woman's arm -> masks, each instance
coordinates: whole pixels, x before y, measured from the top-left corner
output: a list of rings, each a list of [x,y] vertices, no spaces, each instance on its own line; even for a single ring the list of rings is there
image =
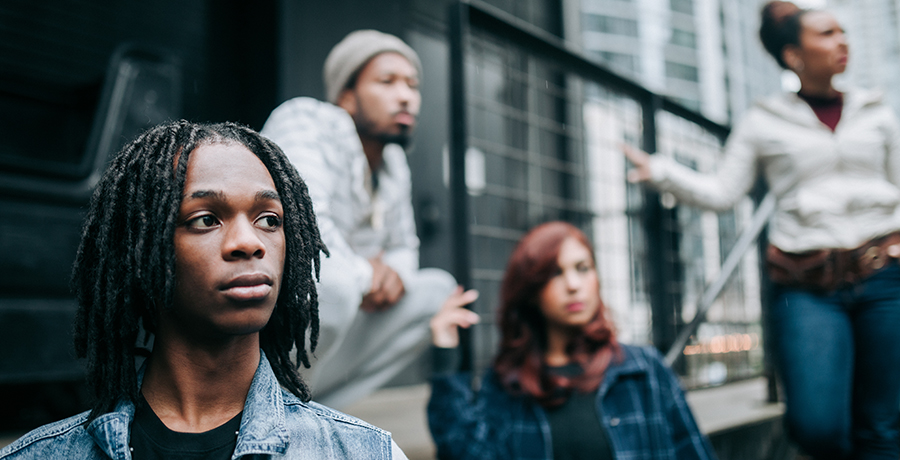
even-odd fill
[[[509,454],[501,451],[504,443],[503,427],[491,422],[485,412],[487,402],[485,397],[477,397],[470,386],[471,378],[469,374],[460,373],[455,375],[445,374],[435,376],[432,380],[432,391],[427,410],[429,427],[437,449],[438,458],[442,460],[507,459]]]
[[[886,171],[888,176],[888,180],[896,186],[900,187],[900,124],[896,116],[890,108],[885,107],[885,113],[886,123],[884,123],[886,158]]]
[[[661,191],[672,193],[679,201],[699,207],[721,211],[727,210],[734,206],[752,187],[757,175],[757,157],[754,145],[751,140],[752,120],[747,118],[736,127],[726,143],[724,157],[714,173],[700,173],[677,162],[671,158],[660,155],[652,155],[630,146],[623,146],[623,153],[635,167],[628,175],[628,180],[635,183],[646,183]]]
[[[488,460],[521,458],[512,448],[515,443],[516,451],[526,452],[535,451],[534,459],[543,459],[543,448],[520,450],[522,438],[529,443],[543,443],[539,423],[535,420],[526,420],[527,414],[521,404],[515,404],[491,376],[486,377],[479,391],[473,391],[471,374],[457,373],[455,364],[458,360],[459,327],[467,328],[479,321],[478,315],[463,307],[477,299],[477,292],[458,289],[431,320],[434,363],[431,397],[427,408],[429,427],[437,448],[438,458],[442,460]]]
[[[459,336],[458,327],[467,328],[479,321],[478,315],[463,307],[477,298],[477,292],[464,292],[459,286],[430,322],[432,338],[434,364],[431,395],[427,409],[429,427],[437,448],[439,459],[494,459],[498,435],[495,427],[490,426],[481,413],[485,401],[475,402],[475,394],[470,385],[471,377],[467,374],[457,374]]]

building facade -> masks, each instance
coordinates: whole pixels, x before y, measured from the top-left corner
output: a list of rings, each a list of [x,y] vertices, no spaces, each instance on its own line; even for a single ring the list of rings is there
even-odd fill
[[[580,36],[580,40],[572,39],[586,52],[617,71],[638,81],[652,90],[666,95],[714,120],[724,123],[733,122],[755,99],[780,89],[779,70],[759,44],[757,35],[761,2],[750,2],[735,0],[580,0],[580,21],[570,23],[570,37]]]
[[[887,102],[894,108],[895,113],[900,113],[900,85],[897,85],[897,79],[900,74],[900,0],[829,0],[824,7],[834,13],[845,29],[850,49],[847,71],[839,79],[839,83],[845,86],[855,86],[880,89],[884,91]]]

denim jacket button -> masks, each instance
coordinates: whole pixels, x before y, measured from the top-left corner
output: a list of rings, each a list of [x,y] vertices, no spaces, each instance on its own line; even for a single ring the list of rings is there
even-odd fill
[[[609,420],[609,425],[614,427],[619,425],[620,421],[620,419],[614,417]]]

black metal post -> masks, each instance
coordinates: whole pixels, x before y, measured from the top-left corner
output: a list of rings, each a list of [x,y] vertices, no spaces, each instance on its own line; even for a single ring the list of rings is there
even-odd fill
[[[646,267],[651,305],[652,339],[655,347],[664,353],[670,347],[675,338],[679,324],[680,294],[669,288],[679,281],[680,260],[674,256],[678,254],[678,233],[667,224],[677,217],[674,209],[666,209],[661,205],[658,192],[645,188],[644,221],[647,237],[648,262],[655,261]],[[656,115],[663,105],[663,100],[656,94],[642,100],[642,148],[648,152],[655,153],[657,149],[657,133]]]
[[[459,284],[469,287],[471,282],[470,269],[469,219],[467,187],[465,180],[465,158],[468,142],[465,77],[465,53],[469,32],[469,6],[462,1],[451,4],[449,37],[450,45],[450,117],[451,129],[449,141],[449,182],[451,198],[454,269],[454,274]],[[470,330],[461,330],[460,343],[461,361],[459,370],[470,371],[473,367],[473,344]]]

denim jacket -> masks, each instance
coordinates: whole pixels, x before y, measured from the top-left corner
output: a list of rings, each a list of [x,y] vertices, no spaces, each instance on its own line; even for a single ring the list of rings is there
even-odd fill
[[[614,360],[607,369],[596,396],[596,405],[616,459],[667,460],[713,460],[715,455],[706,437],[701,434],[687,405],[677,377],[662,362],[656,349],[622,345],[622,360]],[[477,394],[473,394],[466,374],[438,376],[433,381],[432,394],[428,409],[429,425],[437,446],[439,459],[552,460],[552,442],[545,410],[530,397],[510,395],[501,385],[493,373],[488,371]]]
[[[252,381],[245,405],[233,459],[367,459],[392,459],[392,449],[400,459],[405,458],[393,442],[389,433],[352,417],[313,402],[305,403],[280,386],[262,350],[260,363]],[[0,459],[101,459],[128,460],[132,458],[129,445],[131,424],[135,409],[132,401],[119,402],[114,412],[103,414],[86,426],[87,412],[35,429],[0,451]]]

